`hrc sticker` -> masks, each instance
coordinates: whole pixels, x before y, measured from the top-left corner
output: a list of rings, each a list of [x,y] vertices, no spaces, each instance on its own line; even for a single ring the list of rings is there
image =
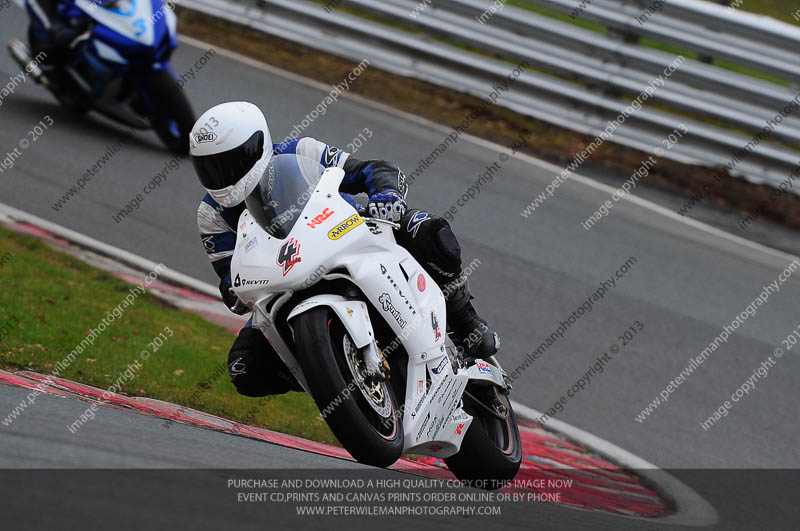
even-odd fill
[[[320,214],[314,217],[311,221],[306,224],[312,229],[319,225],[320,225],[326,220],[334,214],[334,211],[330,210],[329,208],[325,208]]]

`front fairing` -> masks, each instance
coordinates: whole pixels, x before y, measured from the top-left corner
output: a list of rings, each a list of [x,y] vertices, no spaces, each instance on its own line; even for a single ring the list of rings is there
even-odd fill
[[[245,210],[238,223],[236,249],[232,264],[232,279],[234,289],[242,300],[249,301],[261,291],[257,286],[269,286],[270,291],[297,291],[308,287],[321,278],[321,273],[334,269],[339,265],[340,253],[329,251],[334,243],[338,251],[346,251],[352,241],[365,233],[370,234],[368,228],[352,206],[337,193],[321,192],[325,188],[334,188],[329,182],[337,180],[338,169],[330,169],[323,174],[323,179],[306,204],[291,210],[298,220],[284,239],[272,236],[260,227],[249,211]],[[346,238],[344,233],[335,240],[329,236],[333,228],[351,219],[351,225]],[[328,217],[315,224],[314,220],[319,215]]]
[[[91,0],[76,0],[68,14],[91,19],[94,24],[91,30],[91,38],[84,43],[87,54],[113,67],[153,67],[157,69],[163,68],[163,63],[167,62],[177,45],[176,18],[171,9],[160,0],[125,0],[106,8]]]
[[[409,352],[421,352],[443,348],[446,328],[444,298],[440,289],[408,252],[394,242],[373,234],[362,217],[337,191],[345,172],[338,168],[328,168],[299,214],[299,219],[286,238],[276,238],[266,233],[246,210],[239,219],[237,241],[231,267],[233,288],[242,301],[254,304],[268,292],[294,292],[309,288],[331,271],[341,271],[354,282],[408,348]]]

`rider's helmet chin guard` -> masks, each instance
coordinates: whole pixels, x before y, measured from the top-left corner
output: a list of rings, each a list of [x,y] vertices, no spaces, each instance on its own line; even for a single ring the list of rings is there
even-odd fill
[[[190,134],[190,153],[193,165],[201,183],[215,201],[223,207],[231,207],[241,203],[251,193],[258,183],[272,156],[272,142],[266,119],[258,107],[248,102],[228,102],[213,107],[205,112],[196,122]]]

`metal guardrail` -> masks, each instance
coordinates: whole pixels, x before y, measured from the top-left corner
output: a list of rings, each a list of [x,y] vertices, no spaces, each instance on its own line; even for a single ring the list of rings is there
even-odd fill
[[[696,0],[671,0],[642,25],[635,20],[651,2],[647,0],[595,0],[579,15],[610,28],[604,35],[525,10],[506,5],[482,25],[477,19],[491,3],[485,0],[436,0],[422,11],[418,2],[409,0],[344,0],[339,3],[424,32],[422,36],[302,0],[261,0],[258,7],[253,0],[194,0],[180,5],[359,62],[367,58],[377,68],[422,79],[483,98],[523,59],[533,68],[516,78],[511,89],[499,96],[496,104],[584,134],[597,136],[676,56],[629,42],[631,34],[652,38],[792,81],[800,81],[800,29],[771,19],[728,10],[720,6]],[[644,106],[614,132],[611,141],[651,153],[682,122],[690,132],[664,155],[680,162],[710,166],[724,166],[797,94],[797,90],[697,61],[688,59],[652,97],[659,106]],[[782,145],[800,146],[800,111],[786,118],[771,134],[775,141],[762,141],[731,172],[754,182],[778,186],[800,162],[800,152]],[[546,7],[568,13],[577,7],[579,0],[535,0]],[[467,49],[447,43],[467,45]]]
[[[594,0],[580,13],[580,18],[596,22],[606,27],[635,34],[722,59],[783,78],[800,80],[800,55],[796,52],[800,47],[800,29],[768,17],[755,15],[738,10],[731,12],[725,8],[707,1],[689,0],[665,0],[663,10],[651,15],[643,25],[635,20],[652,4],[654,0]],[[568,14],[575,8],[578,2],[574,0],[535,0],[537,4]]]
[[[492,18],[491,25],[508,31],[496,35],[512,41],[508,43],[531,56],[539,52],[552,53],[553,59],[567,61],[561,70],[571,70],[576,80],[591,83],[591,77],[619,75],[648,80],[663,70],[673,59],[674,55],[623,41],[622,36],[637,29],[629,26],[613,26],[617,33],[603,34],[581,30],[572,25],[524,11],[500,11]],[[743,103],[774,109],[779,108],[794,96],[794,90],[696,61],[685,63],[672,79],[681,83],[677,86],[664,87],[670,92],[695,97],[706,103],[720,103],[719,96],[727,98],[723,103],[731,121],[749,119],[732,113]],[[484,2],[480,0],[439,0],[450,9],[472,17],[481,15]],[[556,1],[563,10],[574,0],[539,0],[551,8]],[[589,77],[581,76],[580,67],[591,68]],[[532,48],[537,43],[550,44],[551,52],[539,46]],[[800,55],[794,54],[794,60],[800,62]],[[800,80],[800,71],[795,79]],[[719,109],[711,108],[709,113]],[[491,28],[483,31],[492,32]]]

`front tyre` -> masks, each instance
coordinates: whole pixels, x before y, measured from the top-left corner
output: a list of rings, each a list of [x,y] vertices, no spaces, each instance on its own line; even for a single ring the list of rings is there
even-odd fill
[[[386,467],[394,463],[401,455],[403,448],[403,434],[402,419],[392,387],[387,381],[369,384],[362,377],[363,361],[339,318],[328,307],[318,307],[299,315],[294,322],[296,354],[314,400],[331,430],[346,450],[359,462],[378,467]]]
[[[179,155],[187,155],[189,151],[189,135],[195,121],[195,116],[191,106],[182,88],[177,84],[175,79],[168,69],[151,72],[144,82],[144,87],[154,110],[153,115],[149,117],[153,129],[168,149],[172,152]]]
[[[522,458],[522,448],[519,430],[508,396],[495,392],[494,388],[485,388],[480,392],[468,387],[469,394],[464,394],[464,408],[467,413],[473,416],[473,420],[464,438],[459,452],[453,456],[446,458],[445,462],[452,473],[460,480],[471,483],[475,487],[493,490],[503,486],[515,477],[520,467]],[[499,407],[503,408],[507,413],[505,420],[491,411]]]

